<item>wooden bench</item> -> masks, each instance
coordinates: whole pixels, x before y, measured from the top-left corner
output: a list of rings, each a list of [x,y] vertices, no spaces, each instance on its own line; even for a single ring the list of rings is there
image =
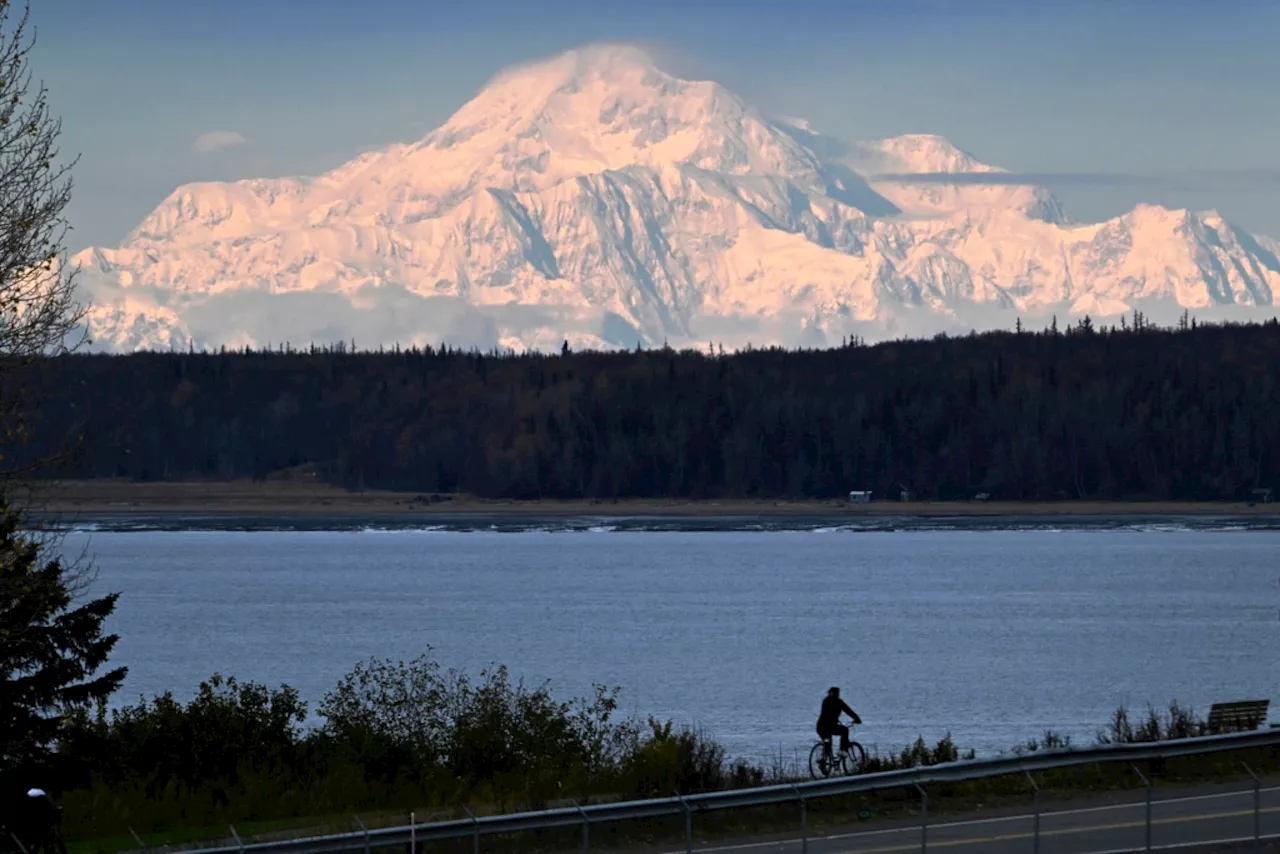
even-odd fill
[[[1266,719],[1270,700],[1251,700],[1213,704],[1210,709],[1207,724],[1210,733],[1215,734],[1246,731],[1258,729]]]

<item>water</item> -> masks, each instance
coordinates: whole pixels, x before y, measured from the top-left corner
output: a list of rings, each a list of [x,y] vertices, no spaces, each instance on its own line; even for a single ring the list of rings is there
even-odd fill
[[[439,663],[473,671],[497,661],[534,684],[549,678],[556,693],[580,694],[596,682],[622,686],[622,711],[701,725],[737,754],[759,760],[807,751],[820,698],[835,683],[864,720],[856,735],[869,747],[897,749],[921,735],[931,741],[950,731],[958,744],[989,754],[1053,729],[1089,742],[1118,705],[1163,707],[1173,698],[1204,713],[1214,701],[1272,697],[1280,681],[1279,530],[1200,530],[1185,524],[1084,524],[1056,531],[1040,521],[1005,530],[951,523],[894,524],[895,530],[857,530],[742,522],[730,530],[631,530],[624,524],[575,523],[567,530],[524,522],[505,532],[467,524],[464,530],[153,530],[79,530],[67,536],[68,549],[90,548],[98,571],[96,590],[123,592],[110,628],[122,636],[113,659],[131,668],[118,702],[170,690],[184,699],[214,671],[272,684],[289,683],[314,705],[357,661],[372,656],[410,659],[431,648]]]

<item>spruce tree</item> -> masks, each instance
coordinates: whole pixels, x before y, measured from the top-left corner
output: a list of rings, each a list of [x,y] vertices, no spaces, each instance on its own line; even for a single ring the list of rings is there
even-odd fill
[[[42,776],[52,761],[63,725],[79,712],[101,706],[120,685],[127,671],[122,666],[100,674],[118,637],[103,633],[104,620],[113,612],[118,593],[77,602],[84,577],[52,553],[52,543],[38,533],[23,529],[23,516],[0,495],[0,766],[5,774]]]

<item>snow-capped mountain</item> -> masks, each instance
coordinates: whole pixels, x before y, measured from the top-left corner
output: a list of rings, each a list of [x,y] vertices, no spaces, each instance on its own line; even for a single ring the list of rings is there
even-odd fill
[[[868,337],[1012,324],[1015,317],[1113,316],[1133,310],[1234,307],[1271,313],[1280,282],[1276,245],[1232,227],[1218,215],[1144,206],[1105,223],[1075,224],[1046,189],[1012,184],[911,182],[902,174],[999,173],[939,137],[919,134],[856,143],[825,136],[801,121],[767,117],[716,83],[672,78],[633,48],[599,45],[502,73],[444,124],[421,140],[370,152],[322,176],[180,186],[115,249],[88,249],[76,256],[92,303],[89,329],[101,348],[123,349],[355,340],[358,346],[440,342],[487,348],[630,347],[639,342],[824,345],[853,333]]]

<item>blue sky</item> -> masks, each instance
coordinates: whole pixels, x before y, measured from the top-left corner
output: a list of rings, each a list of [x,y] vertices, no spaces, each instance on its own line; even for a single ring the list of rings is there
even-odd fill
[[[769,112],[807,118],[823,131],[857,138],[916,132],[940,133],[984,161],[1019,172],[1064,173],[1052,186],[1073,213],[1089,219],[1116,215],[1139,201],[1218,210],[1246,228],[1280,239],[1280,5],[1262,0],[1058,2],[898,0],[692,2],[595,0],[421,0],[32,0],[39,40],[31,61],[64,124],[63,151],[78,154],[70,247],[115,244],[173,188],[188,181],[319,173],[369,148],[423,136],[475,93],[498,69],[596,41],[640,43],[674,74],[716,79]],[[1079,172],[1144,178],[1138,183],[1072,179]]]

